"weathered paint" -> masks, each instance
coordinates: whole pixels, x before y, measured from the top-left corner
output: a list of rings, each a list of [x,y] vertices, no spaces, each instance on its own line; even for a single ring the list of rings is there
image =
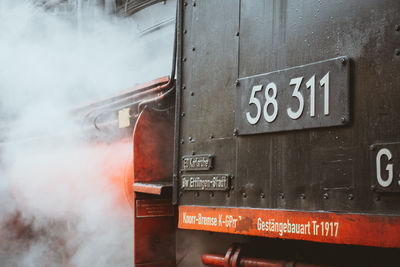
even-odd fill
[[[221,208],[198,206],[179,206],[179,222],[178,227],[182,229],[189,229],[257,236],[276,238],[304,240],[328,243],[362,245],[368,246],[387,247],[400,247],[400,216],[385,216],[347,213],[343,214],[328,212],[311,212],[265,209],[227,208]]]

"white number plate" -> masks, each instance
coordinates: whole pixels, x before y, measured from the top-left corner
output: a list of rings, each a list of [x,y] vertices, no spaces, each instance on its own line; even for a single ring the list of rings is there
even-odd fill
[[[274,132],[343,125],[349,122],[349,61],[345,56],[333,59],[259,75],[244,78],[239,80],[236,95],[235,126],[239,135]]]

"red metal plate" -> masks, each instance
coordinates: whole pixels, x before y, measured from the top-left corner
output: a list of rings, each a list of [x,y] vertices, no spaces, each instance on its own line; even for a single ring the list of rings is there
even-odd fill
[[[169,216],[173,216],[173,207],[170,199],[144,199],[140,200],[136,200],[136,217],[150,217]]]
[[[189,229],[258,236],[277,238],[305,240],[328,243],[362,245],[384,247],[400,247],[400,216],[392,216],[357,214],[342,214],[326,212],[310,212],[264,209],[224,208],[217,208],[197,206],[179,206],[179,222],[178,227],[182,229]]]

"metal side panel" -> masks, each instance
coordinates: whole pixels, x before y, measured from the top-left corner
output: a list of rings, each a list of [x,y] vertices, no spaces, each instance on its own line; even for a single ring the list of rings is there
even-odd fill
[[[183,175],[200,174],[225,174],[229,176],[234,174],[235,166],[235,139],[233,135],[234,115],[233,111],[234,101],[234,83],[237,78],[238,60],[238,37],[236,33],[239,27],[239,1],[199,1],[193,2],[189,1],[184,5],[183,18],[183,35],[182,40],[183,46],[181,59],[182,65],[182,72],[180,128],[180,143],[179,168],[181,172],[179,185],[181,186]],[[214,205],[235,205],[229,192],[225,190],[220,192],[198,191],[182,191],[180,203],[191,204],[198,203]],[[211,155],[213,162],[213,169],[191,172],[184,169],[182,159],[188,156],[204,154]]]

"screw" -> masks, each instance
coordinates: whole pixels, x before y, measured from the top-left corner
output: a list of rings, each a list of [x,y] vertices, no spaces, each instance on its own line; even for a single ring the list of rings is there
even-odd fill
[[[192,47],[192,51],[195,51],[197,49],[194,47]]]
[[[244,191],[242,194],[243,198],[247,198],[247,195]]]
[[[371,185],[370,188],[371,191],[375,191],[376,190],[376,186],[375,185]]]
[[[400,49],[395,49],[395,54],[396,56],[400,56]]]
[[[187,60],[185,56],[182,60],[183,62],[187,62],[185,61]]]
[[[375,151],[376,146],[373,144],[369,146],[369,150],[373,151],[374,149]]]
[[[238,136],[239,131],[237,131],[239,130],[235,128],[233,132],[234,137],[235,136]]]
[[[328,193],[325,192],[323,195],[324,200],[325,199],[328,199],[329,196]]]
[[[234,83],[235,86],[239,86],[240,85],[240,81],[238,80],[237,79]]]
[[[194,94],[193,90],[190,94],[192,97]]]
[[[263,193],[261,193],[260,196],[261,198],[265,198],[265,194]]]
[[[240,34],[239,30],[238,33],[237,31],[235,35],[237,36],[241,35]]]
[[[301,199],[304,200],[306,198],[304,193],[301,193],[300,196]]]
[[[341,60],[340,60],[342,65],[346,65],[347,61],[346,58],[341,58]]]
[[[183,111],[181,114],[181,117],[184,117],[185,115],[185,113]]]
[[[354,198],[353,194],[349,194],[348,196],[348,200],[353,200]]]

